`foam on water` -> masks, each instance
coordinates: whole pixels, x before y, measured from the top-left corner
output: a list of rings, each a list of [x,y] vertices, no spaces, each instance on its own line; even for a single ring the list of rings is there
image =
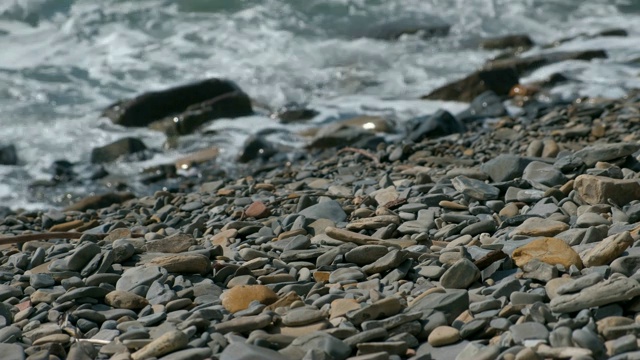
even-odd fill
[[[456,113],[464,108],[462,104],[420,101],[415,99],[433,89],[470,72],[499,52],[476,49],[475,38],[525,32],[540,44],[579,34],[593,34],[608,28],[621,27],[629,31],[630,37],[577,38],[552,49],[533,48],[530,53],[565,50],[606,49],[610,58],[591,62],[564,62],[537,70],[522,81],[537,81],[559,71],[573,80],[553,90],[561,96],[585,95],[619,97],[629,89],[640,87],[637,60],[640,56],[640,6],[637,1],[617,0],[561,1],[557,0],[334,0],[315,1],[283,0],[247,0],[225,1],[197,0],[5,0],[0,3],[0,143],[16,143],[21,165],[0,168],[0,201],[11,206],[22,206],[34,200],[25,184],[50,177],[47,171],[53,160],[87,161],[92,148],[125,136],[139,136],[151,147],[161,148],[164,136],[145,129],[121,129],[98,117],[101,109],[116,100],[150,90],[215,76],[232,79],[258,103],[272,110],[290,102],[307,103],[322,113],[309,124],[325,123],[352,113],[388,116],[401,121],[445,107]],[[222,146],[222,155],[231,160],[244,138],[264,128],[295,131],[310,125],[280,125],[263,114],[242,119],[217,121],[205,127],[205,135],[194,135],[178,149],[140,163],[112,165],[109,170],[130,175],[145,166],[175,159],[182,153],[210,145]],[[424,19],[439,18],[452,25],[449,36],[425,40],[417,36],[405,36],[394,43],[351,36],[372,24],[408,17]],[[289,135],[273,139],[291,145],[301,145],[301,140]]]

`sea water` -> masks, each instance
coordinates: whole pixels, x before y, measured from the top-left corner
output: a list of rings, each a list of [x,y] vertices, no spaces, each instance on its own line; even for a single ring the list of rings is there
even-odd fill
[[[63,204],[66,197],[96,189],[73,188],[47,195],[46,190],[35,197],[31,182],[50,178],[51,163],[62,159],[75,163],[87,163],[92,149],[125,136],[137,136],[151,148],[162,149],[166,136],[147,129],[124,129],[99,116],[103,108],[115,101],[141,93],[211,77],[231,78],[257,103],[257,116],[218,120],[204,127],[204,131],[188,136],[177,149],[162,151],[142,162],[122,163],[107,166],[107,171],[130,176],[147,166],[169,162],[182,154],[208,146],[219,146],[225,162],[232,162],[244,139],[259,130],[274,129],[286,134],[274,140],[298,147],[305,142],[294,135],[295,131],[352,114],[380,115],[402,121],[444,108],[454,112],[464,109],[464,104],[418,100],[421,95],[469,73],[500,52],[479,49],[477,39],[510,34],[527,34],[538,44],[547,44],[563,38],[576,37],[550,50],[537,45],[525,54],[549,51],[605,49],[610,57],[589,62],[569,61],[540,68],[521,81],[525,83],[543,79],[556,72],[571,79],[552,91],[563,97],[587,96],[619,97],[640,84],[640,0],[130,0],[0,0],[0,144],[16,144],[20,164],[0,167],[0,205],[30,208]],[[389,42],[356,36],[359,30],[375,24],[409,17],[442,21],[452,25],[447,36],[429,38],[411,34]],[[269,117],[269,113],[289,103],[302,104],[321,112],[307,124],[284,125]],[[628,30],[628,37],[584,37],[613,27]]]

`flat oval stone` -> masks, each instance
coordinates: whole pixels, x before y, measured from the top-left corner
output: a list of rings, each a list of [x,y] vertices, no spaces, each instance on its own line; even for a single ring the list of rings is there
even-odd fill
[[[309,324],[314,323],[321,320],[327,318],[323,311],[304,308],[297,308],[289,311],[282,319],[282,323],[287,326],[301,326]]]
[[[329,279],[329,283],[336,283],[344,281],[358,281],[367,278],[363,271],[357,268],[342,268],[335,270],[330,274]]]

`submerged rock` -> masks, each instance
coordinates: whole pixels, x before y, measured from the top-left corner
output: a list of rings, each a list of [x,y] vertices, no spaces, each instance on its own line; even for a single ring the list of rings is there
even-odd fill
[[[529,36],[525,34],[513,34],[499,37],[489,38],[481,40],[480,45],[481,48],[492,50],[499,49],[517,48],[520,52],[531,48],[534,44],[533,40]]]
[[[91,157],[91,162],[95,164],[98,163],[112,162],[123,156],[140,152],[148,149],[140,139],[131,137],[126,137],[101,147],[95,148],[92,150]]]
[[[15,165],[18,163],[18,159],[17,152],[15,145],[11,144],[7,145],[4,145],[0,146],[0,165]]]

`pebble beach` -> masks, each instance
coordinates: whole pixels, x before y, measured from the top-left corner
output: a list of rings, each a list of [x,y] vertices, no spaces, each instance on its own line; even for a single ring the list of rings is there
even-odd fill
[[[559,96],[553,90],[575,80],[557,72],[534,82],[527,78],[533,71],[560,63],[591,64],[608,58],[608,51],[555,49],[570,38],[540,45],[524,34],[482,39],[478,46],[501,52],[474,70],[421,96],[422,101],[455,102],[462,112],[447,107],[401,122],[391,116],[362,113],[322,123],[308,122],[320,113],[311,106],[293,104],[268,112],[269,119],[292,128],[285,134],[305,143],[297,147],[271,137],[282,130],[267,129],[248,136],[234,157],[215,146],[201,147],[177,159],[152,165],[120,184],[102,165],[128,164],[193,140],[193,134],[215,121],[239,121],[265,109],[231,79],[211,77],[158,90],[145,90],[105,107],[101,116],[124,132],[145,129],[167,138],[163,148],[148,146],[135,134],[92,148],[88,165],[57,162],[52,180],[31,184],[32,192],[56,192],[62,185],[91,183],[94,194],[68,197],[51,208],[0,208],[0,358],[8,360],[104,359],[121,360],[278,360],[445,360],[640,359],[640,91],[631,88],[624,96]],[[375,31],[376,40],[394,41],[416,29],[398,24]],[[628,37],[627,30],[618,28],[580,36],[596,42]],[[443,36],[448,30],[446,23],[419,28],[423,37]],[[0,149],[1,161],[18,163],[15,146]],[[525,52],[533,47],[550,50],[533,56]]]
[[[201,182],[187,192],[160,191],[144,197],[115,193],[62,210],[24,211],[7,214],[0,223],[3,240],[0,273],[0,351],[5,359],[566,359],[639,359],[640,265],[640,219],[639,142],[640,96],[632,94],[621,100],[582,98],[567,104],[537,109],[532,117],[503,115],[493,125],[444,136],[425,136],[373,148],[335,147],[279,166],[255,165],[243,176]]]

